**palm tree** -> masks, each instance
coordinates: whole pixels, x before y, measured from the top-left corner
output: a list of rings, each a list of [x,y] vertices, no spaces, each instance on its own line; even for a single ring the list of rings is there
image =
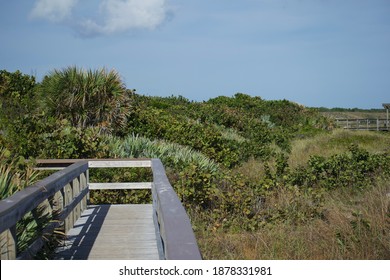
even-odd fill
[[[129,112],[130,104],[129,91],[127,91],[118,73],[114,70],[107,71],[105,68],[97,70],[84,70],[73,66],[60,70],[55,70],[45,77],[41,85],[41,91],[44,97],[50,115],[60,119],[67,119],[73,126],[78,127],[85,128],[89,126],[96,126],[109,131],[114,129],[123,127],[126,123],[126,118]]]

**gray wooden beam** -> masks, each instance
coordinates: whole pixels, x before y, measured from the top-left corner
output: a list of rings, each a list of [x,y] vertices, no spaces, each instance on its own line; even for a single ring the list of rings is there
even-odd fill
[[[177,195],[171,185],[166,175],[164,167],[159,159],[152,159],[152,166],[154,182],[153,186],[154,206],[157,212],[157,217],[160,228],[160,232],[164,249],[165,258],[169,260],[200,260],[201,256],[189,218]]]

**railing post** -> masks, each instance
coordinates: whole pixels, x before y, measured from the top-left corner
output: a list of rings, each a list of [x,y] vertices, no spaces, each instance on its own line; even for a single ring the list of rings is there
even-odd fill
[[[80,176],[79,176],[72,180],[72,193],[71,202],[80,192]],[[81,215],[81,207],[79,202],[76,207],[75,207],[70,215],[74,216],[73,217],[73,219],[71,227],[73,227],[75,220],[76,222]]]
[[[52,207],[54,213],[58,213],[62,211],[64,208],[64,193],[60,191],[57,191],[53,198]]]
[[[87,170],[81,174],[80,175],[80,192],[87,188],[87,186],[88,170]],[[81,211],[81,212],[85,210],[87,207],[87,197],[85,196],[80,203]]]
[[[59,191],[54,194],[54,195],[49,201],[52,210],[52,214],[54,218],[55,221],[57,216],[58,215],[63,211],[64,207],[64,197],[63,195],[64,193],[60,191]],[[59,223],[61,227],[63,226],[63,222],[62,222],[60,223]]]
[[[16,225],[1,233],[0,237],[1,247],[1,260],[15,260],[17,255],[17,244],[16,229]]]
[[[65,205],[69,205],[73,198],[73,195],[72,186],[69,182],[64,188],[64,203]],[[66,234],[72,227],[74,222],[72,213],[68,213],[70,214],[65,218],[64,224],[64,228]]]
[[[89,174],[89,167],[85,172],[86,187],[89,187],[89,181],[90,183]],[[87,205],[90,201],[90,192],[89,190],[86,196],[86,199]]]

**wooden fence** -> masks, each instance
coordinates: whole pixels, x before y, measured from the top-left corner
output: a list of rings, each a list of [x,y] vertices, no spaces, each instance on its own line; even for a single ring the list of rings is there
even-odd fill
[[[389,123],[387,119],[347,119],[337,118],[336,121],[336,126],[342,128],[352,130],[362,130],[381,131],[389,131]]]

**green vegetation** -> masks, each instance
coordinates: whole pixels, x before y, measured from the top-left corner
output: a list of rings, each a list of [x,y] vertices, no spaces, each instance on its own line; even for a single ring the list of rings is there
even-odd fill
[[[118,73],[112,70],[108,71],[104,69],[92,71],[92,70],[85,71],[74,67],[69,67],[61,71],[56,70],[44,78],[39,88],[40,95],[43,95],[44,107],[48,115],[60,120],[67,119],[72,127],[79,127],[84,129],[90,126],[98,127],[103,130],[107,130],[110,132],[117,131],[126,124],[126,117],[130,110],[129,96],[132,92],[126,90],[124,85]]]
[[[71,67],[52,72],[37,84],[34,78],[19,72],[11,73],[4,70],[0,72],[0,144],[8,159],[21,162],[26,158],[54,158],[159,157],[165,165],[169,178],[191,219],[204,259],[389,259],[390,249],[390,137],[389,133],[334,130],[332,116],[323,114],[335,114],[334,110],[308,108],[286,100],[269,101],[239,93],[231,97],[222,96],[202,102],[191,101],[181,96],[161,97],[144,96],[126,88],[116,72],[103,69],[95,71]],[[148,192],[112,191],[91,192],[92,203],[140,203],[151,200]],[[91,173],[91,177],[100,180],[148,180],[150,173],[142,171],[109,170]],[[6,163],[0,169],[0,184],[8,186],[6,194],[25,186],[16,182]],[[18,166],[18,170],[24,170],[24,166]]]

